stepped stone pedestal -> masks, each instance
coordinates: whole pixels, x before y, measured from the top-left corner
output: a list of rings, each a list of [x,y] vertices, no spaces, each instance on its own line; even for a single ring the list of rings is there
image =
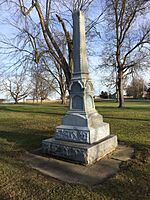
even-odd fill
[[[61,125],[56,128],[54,135],[52,138],[42,141],[42,146],[43,152],[56,157],[61,158],[65,160],[87,165],[95,162],[106,155],[114,150],[117,146],[117,136],[110,135],[110,128],[108,123],[103,122],[103,118],[102,115],[99,115],[95,108],[93,97],[93,85],[89,75],[87,64],[86,48],[85,35],[85,27],[84,16],[81,11],[76,11],[73,15],[73,35],[74,71],[70,86],[70,109],[62,119]]]

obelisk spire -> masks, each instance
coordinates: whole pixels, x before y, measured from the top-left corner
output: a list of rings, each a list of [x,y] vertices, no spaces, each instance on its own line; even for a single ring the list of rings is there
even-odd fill
[[[74,65],[74,75],[78,75],[77,74],[82,76],[82,74],[88,74],[87,60],[86,49],[86,45],[85,28],[85,21],[83,12],[79,10],[78,10],[73,13],[73,47]]]
[[[62,119],[61,125],[56,127],[55,133],[53,137],[45,140],[42,143],[42,147],[43,153],[51,154],[49,155],[58,158],[66,159],[66,161],[70,160],[76,163],[80,163],[86,165],[92,164],[112,151],[116,148],[117,144],[117,137],[110,134],[109,124],[104,122],[103,123],[103,118],[95,109],[94,101],[93,96],[93,85],[88,72],[86,51],[85,32],[85,27],[84,16],[81,11],[76,11],[73,15],[73,32],[74,64],[74,72],[73,76],[71,80],[70,89],[70,109]]]

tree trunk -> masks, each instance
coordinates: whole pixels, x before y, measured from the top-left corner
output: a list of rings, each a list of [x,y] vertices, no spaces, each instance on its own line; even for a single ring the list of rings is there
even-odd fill
[[[61,94],[61,104],[66,104],[66,95],[65,94]]]
[[[119,100],[119,104],[118,108],[123,108],[124,104],[123,88],[123,75],[122,70],[120,73],[119,71],[118,78],[118,88]]]
[[[18,104],[18,99],[17,98],[13,99],[15,100],[15,103],[13,104]]]
[[[119,93],[118,84],[117,82],[116,91],[116,102],[119,102]]]

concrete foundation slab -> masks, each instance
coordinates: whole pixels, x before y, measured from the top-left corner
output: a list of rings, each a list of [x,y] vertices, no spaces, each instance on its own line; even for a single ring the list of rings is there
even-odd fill
[[[119,169],[120,164],[124,159],[129,160],[134,150],[130,147],[125,146],[121,146],[119,145],[115,151],[104,158],[103,158],[97,162],[93,165],[85,166],[67,162],[60,160],[52,158],[44,157],[40,148],[32,153],[27,152],[25,157],[24,158],[25,161],[33,168],[37,170],[46,175],[64,182],[73,183],[77,183],[86,185],[91,186],[95,186],[101,183],[116,174]],[[115,155],[115,160],[114,158]]]

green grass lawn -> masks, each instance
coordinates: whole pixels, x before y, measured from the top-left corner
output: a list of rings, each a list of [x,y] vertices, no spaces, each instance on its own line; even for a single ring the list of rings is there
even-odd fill
[[[13,104],[0,105],[0,200],[53,200],[67,200],[71,199],[100,200],[108,200],[112,199],[121,200],[137,200],[141,199],[146,200],[150,200],[150,164],[149,160],[150,154],[150,102],[126,102],[126,105],[124,109],[118,109],[116,103],[106,102],[101,102],[96,104],[97,111],[102,114],[104,118],[104,121],[110,123],[111,129],[111,133],[118,136],[119,141],[131,146],[136,150],[132,160],[121,164],[118,174],[97,187],[92,188],[81,185],[64,183],[41,174],[37,171],[32,169],[26,163],[22,161],[25,152],[40,147],[43,139],[50,137],[53,133],[56,126],[60,124],[61,118],[67,110],[67,106],[55,104],[45,105],[11,105]]]

